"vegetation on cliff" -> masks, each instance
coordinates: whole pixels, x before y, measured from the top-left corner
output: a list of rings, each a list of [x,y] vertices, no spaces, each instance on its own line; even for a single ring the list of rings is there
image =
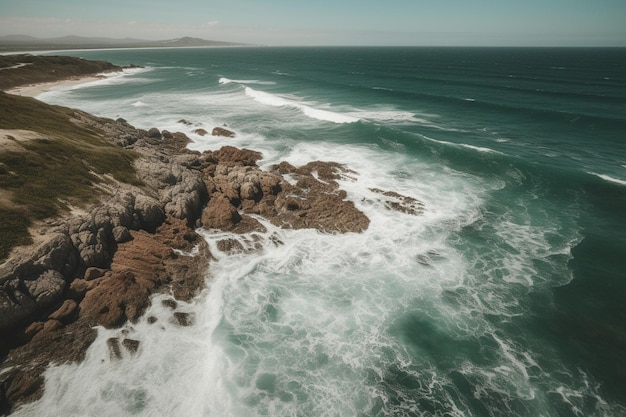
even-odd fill
[[[0,154],[0,238],[0,261],[6,258],[13,246],[30,243],[28,228],[34,220],[41,220],[55,215],[71,206],[80,206],[94,201],[101,192],[94,186],[107,181],[107,175],[118,181],[139,184],[132,164],[137,155],[133,152],[116,146],[103,140],[97,129],[82,127],[70,122],[75,116],[76,110],[45,104],[34,99],[0,93],[0,126],[4,148]],[[19,137],[28,131],[28,140]]]
[[[105,72],[116,71],[120,71],[121,67],[117,66],[105,61],[90,61],[79,58],[63,56],[39,56],[24,54],[20,55],[6,55],[0,56],[0,90],[6,90],[18,86],[28,84],[56,81],[68,78],[95,74]]]

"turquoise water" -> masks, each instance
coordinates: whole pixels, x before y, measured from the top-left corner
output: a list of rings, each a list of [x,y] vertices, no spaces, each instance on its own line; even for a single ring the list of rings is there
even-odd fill
[[[111,362],[106,349],[106,338],[123,335],[120,330],[102,330],[83,364],[50,368],[43,400],[21,410],[17,415],[352,416],[613,416],[626,415],[626,273],[626,49],[285,48],[230,48],[218,49],[137,50],[69,52],[78,56],[146,67],[75,88],[42,94],[43,101],[77,107],[101,116],[122,117],[138,127],[184,131],[194,140],[191,149],[215,149],[226,144],[261,150],[263,167],[284,160],[297,165],[314,160],[338,160],[357,173],[341,182],[349,197],[372,221],[364,234],[328,235],[309,230],[285,231],[268,226],[268,233],[237,237],[245,245],[258,238],[265,243],[263,252],[230,256],[219,252],[214,245],[225,233],[202,230],[218,259],[211,266],[208,291],[180,309],[195,314],[195,326],[180,329],[168,321],[166,309],[156,300],[149,314],[162,318],[157,326],[142,322],[121,330],[141,342],[138,354]],[[390,190],[419,199],[425,204],[425,214],[419,217],[388,211],[370,188]],[[235,139],[197,136],[192,130],[224,125],[238,133]],[[276,246],[274,234],[285,244]]]

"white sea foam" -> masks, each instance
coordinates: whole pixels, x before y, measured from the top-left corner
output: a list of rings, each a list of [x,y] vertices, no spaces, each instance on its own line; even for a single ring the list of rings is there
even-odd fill
[[[272,81],[252,80],[237,80],[229,79],[225,77],[221,77],[218,82],[220,83],[218,84],[224,84],[224,85],[232,83],[241,84],[247,84],[268,85],[275,85],[276,83]]]
[[[263,104],[278,107],[289,107],[297,109],[307,116],[316,119],[340,124],[357,122],[359,119],[354,117],[342,114],[332,111],[313,107],[302,102],[290,98],[286,98],[273,94],[253,89],[249,87],[245,87],[245,94]]]
[[[361,120],[365,120],[377,123],[403,122],[420,125],[426,127],[442,131],[455,132],[461,132],[461,130],[448,126],[436,123],[429,119],[437,118],[440,116],[433,114],[421,114],[410,111],[405,111],[392,108],[376,108],[371,109],[347,110],[345,114]]]
[[[589,173],[598,177],[606,181],[616,184],[626,186],[626,180],[618,179],[605,174],[601,174],[593,172],[589,172]]]
[[[494,150],[489,148],[466,144],[461,143],[459,144],[441,140],[431,138],[424,135],[419,136],[423,138],[432,142],[438,143],[449,146],[457,147],[461,147],[474,150],[483,153],[488,153],[503,154],[502,152]]]
[[[469,149],[471,149],[476,150],[480,152],[487,153],[493,153],[502,154],[502,152],[494,150],[489,148],[476,146],[467,144],[460,144],[458,145]]]

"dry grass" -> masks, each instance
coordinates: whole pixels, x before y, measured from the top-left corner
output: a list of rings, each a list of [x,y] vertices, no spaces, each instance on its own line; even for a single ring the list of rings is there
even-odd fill
[[[29,243],[28,227],[35,221],[57,215],[68,208],[64,202],[80,207],[97,200],[101,193],[94,185],[101,181],[101,175],[108,174],[118,181],[139,185],[133,165],[136,154],[108,143],[102,137],[102,132],[77,126],[70,121],[75,110],[45,104],[34,99],[0,93],[0,129],[17,131],[22,130],[30,131],[28,140],[19,141],[15,138],[13,146],[0,149],[0,193],[3,197],[0,201],[0,261],[6,258],[14,246]]]

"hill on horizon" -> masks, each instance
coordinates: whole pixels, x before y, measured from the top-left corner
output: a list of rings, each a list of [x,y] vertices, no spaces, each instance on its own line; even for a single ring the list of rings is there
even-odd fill
[[[0,36],[0,51],[34,50],[41,49],[97,49],[101,48],[156,47],[194,47],[227,46],[250,46],[251,44],[209,40],[191,37],[184,37],[172,39],[155,41],[131,38],[84,37],[84,36],[69,35],[61,37],[49,38],[39,38],[27,35],[16,34],[12,35]]]

